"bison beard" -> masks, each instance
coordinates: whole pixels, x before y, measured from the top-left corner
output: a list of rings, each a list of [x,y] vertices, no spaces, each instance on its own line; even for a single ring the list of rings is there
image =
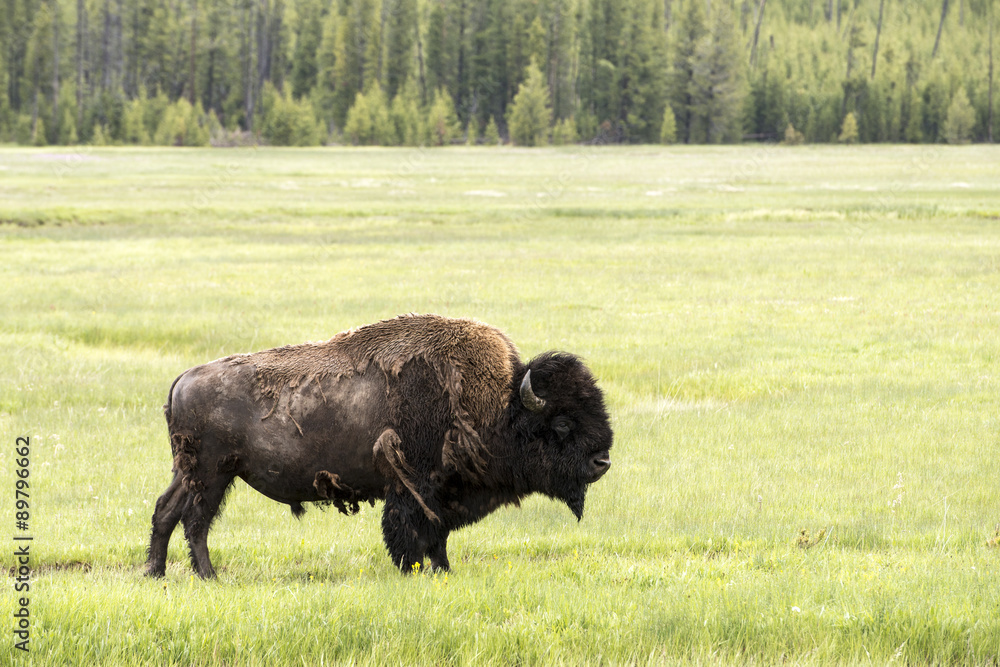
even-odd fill
[[[407,573],[429,556],[431,568],[448,569],[447,540],[451,531],[481,519],[501,505],[515,503],[535,492],[563,501],[581,519],[587,487],[608,471],[612,435],[601,391],[587,368],[573,355],[551,351],[523,364],[512,342],[496,328],[471,320],[412,314],[344,332],[323,343],[309,343],[224,358],[186,371],[173,382],[165,408],[173,457],[174,478],[155,505],[147,574],[164,575],[169,539],[178,522],[183,523],[194,569],[202,577],[214,577],[206,536],[236,476],[266,496],[287,504],[300,517],[304,502],[332,504],[344,514],[358,513],[361,503],[384,499],[382,526],[385,544],[395,565]]]

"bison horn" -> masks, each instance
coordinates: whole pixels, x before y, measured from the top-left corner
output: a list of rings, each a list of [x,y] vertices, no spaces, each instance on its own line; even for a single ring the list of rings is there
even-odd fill
[[[534,392],[531,386],[530,369],[525,374],[520,386],[520,397],[523,404],[529,411],[535,412],[539,412],[544,408],[546,401],[538,397]]]

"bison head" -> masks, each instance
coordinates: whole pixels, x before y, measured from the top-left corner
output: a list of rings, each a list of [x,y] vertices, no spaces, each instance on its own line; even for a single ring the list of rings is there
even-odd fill
[[[533,438],[540,450],[539,484],[543,493],[566,502],[578,519],[582,517],[587,486],[602,477],[610,467],[609,451],[613,436],[602,393],[591,373],[577,357],[567,353],[549,352],[530,361],[520,383],[519,396],[527,415]]]

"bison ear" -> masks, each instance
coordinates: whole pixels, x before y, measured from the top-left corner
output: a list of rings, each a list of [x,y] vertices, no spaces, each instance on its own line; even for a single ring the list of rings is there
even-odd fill
[[[546,405],[546,401],[538,397],[534,392],[531,385],[531,370],[529,369],[525,374],[520,386],[520,398],[525,408],[532,412],[537,413],[541,412]]]

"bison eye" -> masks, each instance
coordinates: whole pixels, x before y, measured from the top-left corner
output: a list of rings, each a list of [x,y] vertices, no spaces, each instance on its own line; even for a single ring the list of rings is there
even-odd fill
[[[571,430],[575,425],[573,421],[568,418],[560,416],[555,419],[552,425],[553,430],[556,432],[560,440],[564,440],[569,434]]]

